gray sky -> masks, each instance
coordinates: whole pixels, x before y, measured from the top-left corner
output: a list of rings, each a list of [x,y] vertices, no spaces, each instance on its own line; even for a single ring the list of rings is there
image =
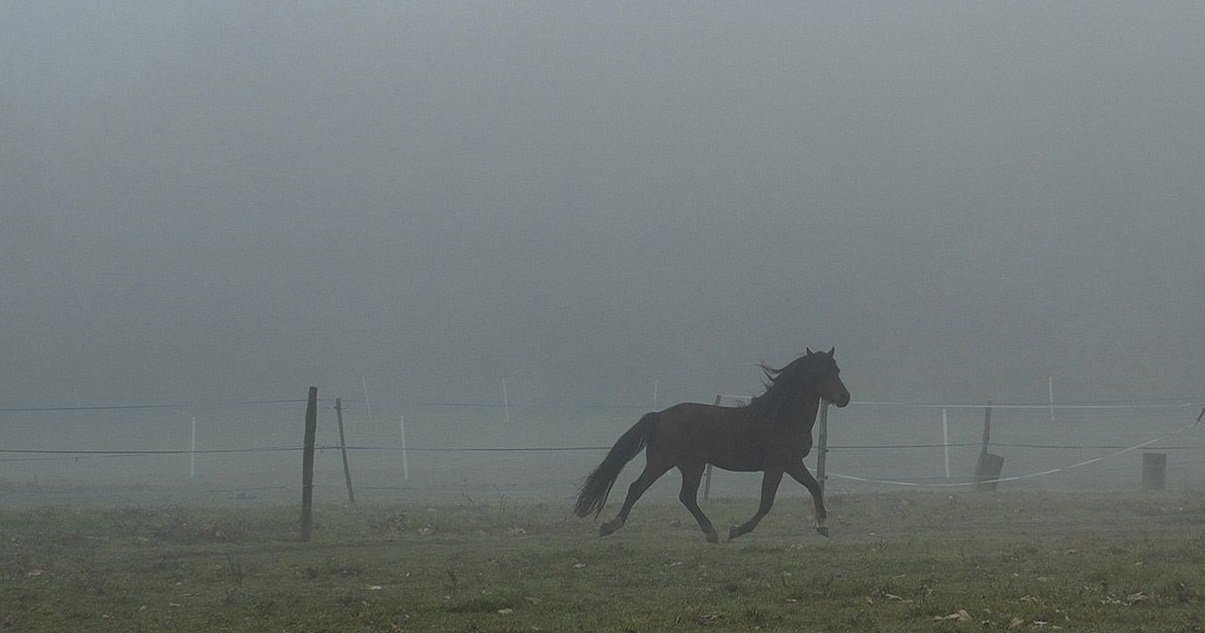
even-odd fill
[[[785,363],[804,349],[834,346],[855,399],[896,398],[919,401],[1043,400],[1051,376],[1061,399],[1147,399],[1202,394],[1205,339],[1205,6],[1200,3],[766,3],[750,6],[686,3],[440,3],[0,2],[0,404],[302,397],[309,383],[332,395],[354,395],[364,376],[384,400],[493,400],[504,377],[515,402],[646,403],[657,379],[665,403],[756,387],[755,362]]]

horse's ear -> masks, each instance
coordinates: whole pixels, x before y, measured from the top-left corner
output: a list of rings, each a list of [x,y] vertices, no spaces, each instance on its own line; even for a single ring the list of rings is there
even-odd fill
[[[806,347],[806,355],[812,355],[814,352],[809,348],[811,347]]]
[[[835,350],[835,346],[833,346],[827,354],[830,356],[831,356],[834,354]]]

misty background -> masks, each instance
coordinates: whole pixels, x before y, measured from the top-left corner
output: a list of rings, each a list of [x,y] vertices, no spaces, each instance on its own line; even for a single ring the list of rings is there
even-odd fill
[[[919,402],[1045,401],[1050,378],[1059,401],[1145,400],[1201,396],[1205,306],[1205,6],[1198,3],[769,3],[752,7],[688,3],[206,3],[200,2],[0,2],[0,406],[302,399],[311,383],[325,396],[359,397],[363,380],[383,407],[415,402],[497,402],[505,379],[511,404],[647,406],[656,383],[660,405],[758,389],[757,361],[783,365],[804,350],[833,347],[855,399]]]

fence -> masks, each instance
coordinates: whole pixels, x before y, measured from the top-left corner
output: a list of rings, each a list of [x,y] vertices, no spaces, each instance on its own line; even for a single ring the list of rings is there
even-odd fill
[[[295,501],[302,458],[304,398],[211,404],[134,404],[109,406],[15,407],[0,409],[0,503],[95,500],[108,503],[153,501]],[[642,406],[535,407],[426,402],[369,410],[328,399],[319,402],[313,494],[323,502],[346,500],[345,472],[350,472],[357,495],[368,500],[423,500],[506,497],[560,502],[572,498],[581,480],[614,441],[643,411]],[[1138,489],[1144,452],[1167,454],[1165,484],[1173,488],[1205,488],[1205,440],[1196,424],[1199,399],[1171,401],[1055,405],[1052,423],[1050,405],[992,404],[990,451],[1005,458],[1000,484],[1009,488]],[[814,469],[820,455],[825,455],[829,491],[929,486],[940,488],[973,486],[982,448],[986,405],[858,402],[830,414],[826,453],[815,453],[806,461]],[[717,472],[709,487],[712,496],[757,496],[759,474]],[[649,494],[674,498],[677,485],[661,483]],[[339,437],[338,415],[346,419],[344,441]],[[630,467],[624,476],[633,478],[639,467]],[[786,484],[784,494],[803,494]],[[349,456],[345,471],[341,444]]]

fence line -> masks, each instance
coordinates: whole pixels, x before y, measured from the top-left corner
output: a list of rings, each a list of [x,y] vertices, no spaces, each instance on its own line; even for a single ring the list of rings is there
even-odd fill
[[[91,411],[135,410],[178,409],[193,409],[197,410],[257,406],[304,403],[306,399],[283,399],[281,400],[257,400],[237,402],[209,404],[182,403],[138,404],[103,405],[63,405],[19,407],[0,407],[0,413],[31,413],[54,412]]]
[[[0,413],[32,413],[92,411],[146,410],[169,409],[192,409],[199,410],[287,404],[303,404],[307,401],[303,398],[299,399],[253,400],[211,404],[193,403],[146,403],[103,405],[53,405],[0,407]],[[408,401],[397,404],[395,408],[410,407],[504,409],[505,404],[457,401]],[[582,405],[580,408],[587,409],[648,410],[645,406],[622,404]],[[525,404],[509,403],[510,409],[559,409],[564,407],[557,405]],[[345,411],[356,408],[355,404],[345,403],[343,407]],[[330,401],[320,397],[319,402]]]
[[[920,409],[970,409],[981,410],[986,408],[1047,410],[1051,409],[1084,410],[1143,409],[1181,409],[1199,407],[1205,400],[1205,396],[1195,398],[1180,398],[1161,400],[1133,401],[1084,402],[1059,404],[1041,403],[920,403],[900,401],[851,401],[848,406],[886,407]],[[718,394],[720,398],[747,403],[756,397],[746,394]]]
[[[1199,425],[1205,413],[1204,408],[1196,421],[1159,437],[1132,445],[1090,444],[992,443],[997,447],[1051,450],[1110,450],[1109,454],[1042,471],[984,481],[932,483],[874,478],[838,473],[826,473],[831,478],[887,485],[942,488],[971,486],[987,483],[1019,481],[1068,471],[1120,456],[1142,448],[1162,450],[1193,450],[1205,448],[1203,445],[1155,446],[1161,442]],[[198,455],[276,453],[302,451],[303,446],[276,446],[196,450],[186,449],[111,450],[89,449],[36,449],[2,448],[0,455],[22,455],[27,457],[0,459],[0,462],[16,462],[158,455]],[[27,413],[87,411],[175,409],[213,409],[246,406],[303,404],[307,399],[283,399],[279,400],[251,400],[233,403],[200,405],[180,403],[0,408],[0,413]],[[607,451],[610,445],[580,446],[409,447],[356,445],[344,447],[352,451],[452,453],[559,453]],[[979,404],[951,403],[947,404],[876,401],[853,401],[857,406],[935,409],[1023,409],[1046,410],[1052,408],[1050,404],[1003,403]],[[1168,400],[1161,401],[1081,403],[1054,405],[1057,409],[1103,410],[1184,409],[1201,405],[1184,400]],[[887,450],[979,447],[981,442],[948,443],[834,445],[827,448],[831,451]],[[424,402],[412,406],[495,407],[500,406],[449,402]],[[338,445],[323,445],[315,448],[323,451],[344,448]],[[722,396],[726,398],[749,400],[750,396]],[[599,406],[589,408],[619,408],[627,405]]]
[[[117,456],[262,453],[273,452],[290,452],[304,450],[301,446],[284,447],[236,448],[226,449],[158,449],[136,450],[104,449],[0,449],[0,454],[22,454],[47,455],[79,456],[96,457]],[[498,447],[411,447],[351,445],[344,447],[337,445],[322,445],[315,448],[320,451],[345,449],[351,451],[399,452],[404,450],[415,452],[565,452],[606,451],[612,447],[604,445],[547,447],[542,446]],[[828,451],[919,449],[980,447],[980,441],[944,444],[938,443],[929,444],[829,445]],[[1063,444],[1053,445],[993,442],[993,446],[1016,448],[1068,450],[1105,450],[1130,448],[1124,445],[1075,445]],[[1205,449],[1205,445],[1184,445],[1180,446],[1150,446],[1153,450],[1194,450]],[[0,462],[35,461],[41,458],[25,458],[21,459],[0,459]]]
[[[828,476],[847,480],[888,485],[893,485],[913,487],[926,487],[945,488],[975,486],[986,484],[1024,480],[1050,475],[1071,470],[1113,458],[1160,442],[1200,425],[1202,416],[1205,416],[1205,408],[1200,416],[1193,422],[1162,436],[1121,449],[1107,455],[1101,456],[1060,467],[1027,474],[978,481],[937,483],[922,483],[893,480],[882,480],[828,472]]]
[[[1163,402],[1105,403],[1088,403],[1050,404],[1018,403],[1012,404],[1004,403],[980,404],[956,403],[947,404],[933,403],[912,403],[881,401],[854,401],[849,404],[862,406],[937,409],[972,409],[981,410],[986,408],[1036,410],[1062,409],[1067,410],[1112,410],[1135,409],[1185,409],[1199,406],[1203,398],[1192,401]]]
[[[1198,407],[1205,397],[1168,399],[1164,400],[1088,402],[1057,404],[1041,403],[1002,403],[994,402],[990,405],[983,403],[920,403],[897,401],[850,401],[851,406],[887,407],[932,409],[983,409],[988,407],[1002,409],[1028,409],[1047,410],[1052,409],[1085,410],[1138,409],[1180,409]],[[263,406],[306,403],[305,398],[297,399],[271,399],[239,401],[223,403],[142,403],[107,405],[60,405],[0,407],[0,413],[32,413],[55,412],[176,409],[218,409],[251,406]],[[400,407],[492,408],[503,408],[504,404],[452,401],[414,401],[401,403]],[[613,404],[595,404],[582,407],[590,409],[621,409],[646,410],[643,405]],[[510,403],[510,408],[539,409],[556,409],[561,407],[550,405],[530,405]],[[745,395],[720,394],[722,398],[745,402],[750,401],[755,396]],[[348,405],[345,410],[355,407]]]
[[[0,449],[0,453],[7,454],[81,455],[94,456],[170,455],[213,454],[250,453],[279,452],[300,451],[304,447],[269,447],[195,450],[184,449],[114,450],[98,449],[72,449],[68,450],[50,449]],[[325,448],[339,448],[338,446],[322,447]]]

